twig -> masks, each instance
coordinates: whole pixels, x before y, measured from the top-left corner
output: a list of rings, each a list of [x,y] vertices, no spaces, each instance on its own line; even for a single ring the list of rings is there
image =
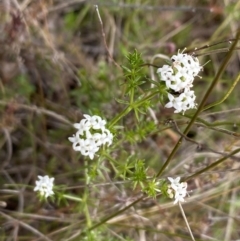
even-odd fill
[[[20,8],[22,12],[23,11],[27,8],[27,7],[32,1],[33,0],[24,0],[21,4]]]
[[[195,239],[193,235],[190,227],[188,222],[184,211],[180,202],[178,202],[179,206],[180,209],[185,222],[188,230],[193,241],[195,241]]]
[[[233,190],[232,192],[231,199],[230,203],[231,203],[228,217],[227,226],[226,228],[224,241],[230,241],[231,239],[231,234],[233,230],[233,218],[236,211],[236,206],[234,202],[236,202],[237,196],[236,197],[237,190]]]
[[[220,115],[228,113],[235,112],[239,113],[240,109],[240,108],[233,108],[235,109],[223,110],[215,112],[204,113],[200,115],[202,116],[209,116],[216,115]]]
[[[4,168],[8,165],[9,165],[12,155],[12,144],[11,137],[8,130],[5,128],[3,128],[3,130],[5,137],[7,145],[7,157],[4,163],[3,164],[2,168]]]
[[[97,223],[87,230],[87,231],[91,231],[100,226],[103,224],[104,224],[113,218],[117,216],[123,212],[127,210],[131,207],[138,203],[139,202],[144,199],[144,195],[141,196],[130,204],[116,212],[104,218],[99,222]]]
[[[215,9],[207,7],[202,7],[176,6],[169,6],[155,5],[135,4],[115,3],[110,2],[106,1],[90,0],[69,0],[67,1],[62,1],[65,3],[60,3],[60,4],[53,7],[47,8],[46,12],[38,14],[37,17],[42,17],[42,15],[48,13],[61,10],[72,5],[85,3],[92,4],[97,4],[101,6],[110,7],[116,8],[116,7],[120,8],[131,9],[129,10],[136,9],[144,11],[157,11],[161,12],[166,11],[174,11],[191,12],[195,12],[199,11],[212,13]],[[23,4],[24,7],[27,4]],[[25,1],[28,3],[28,0]]]
[[[210,148],[205,145],[198,142],[188,137],[181,132],[176,123],[174,120],[169,120],[171,121],[167,122],[173,124],[174,127],[176,132],[183,138],[186,140],[195,144],[198,146],[198,150],[204,150],[214,153],[221,155],[225,157],[228,155],[227,153],[216,151]],[[232,156],[231,158],[236,160],[239,161],[240,161],[240,158]]]
[[[217,101],[206,106],[201,110],[204,111],[212,107],[220,104],[226,100],[234,89],[238,82],[239,82],[240,78],[240,74],[238,74],[238,75],[234,81],[230,88],[225,95],[221,100]]]
[[[217,42],[214,43],[206,44],[203,46],[199,47],[195,47],[191,49],[184,51],[187,53],[195,54],[197,52],[207,48],[211,48],[212,47],[220,44],[227,43],[231,44],[233,40],[234,41],[236,40],[235,38],[231,38],[229,39]]]
[[[24,228],[39,236],[45,240],[49,241],[53,241],[50,239],[46,236],[40,232],[36,229],[29,225],[19,220],[17,220],[6,214],[2,212],[0,212],[0,216],[1,215],[8,220],[13,221],[17,223]]]
[[[175,11],[192,12],[201,11],[210,13],[214,12],[214,8],[204,7],[178,6],[163,6],[159,4],[160,5],[154,5],[136,4],[131,4],[119,3],[115,4],[107,2],[108,1],[104,1],[100,4],[103,6],[116,7],[130,9],[135,9],[147,11],[157,11],[161,12],[166,11]],[[99,2],[95,0],[91,2]]]
[[[196,122],[194,123],[198,126],[199,126],[209,129],[219,132],[232,136],[238,137],[238,138],[240,137],[240,133],[231,131],[221,128],[211,126],[204,123]]]
[[[158,66],[154,65],[154,63],[155,59],[159,58],[164,60],[168,60],[169,62],[170,58],[169,57],[163,54],[158,54],[154,55],[151,59],[149,64],[147,63],[142,66],[146,65],[150,66],[150,73],[151,79],[155,81],[155,77],[154,72],[155,72],[153,68],[153,67],[158,68]],[[151,87],[152,88],[154,87],[152,82]]]
[[[49,8],[42,12],[37,15],[37,18],[40,18],[52,12],[61,10],[75,4],[81,4],[85,2],[87,2],[87,0],[67,0],[69,1],[64,1],[64,3],[62,3],[56,6]]]
[[[107,52],[109,57],[116,66],[120,69],[121,69],[120,65],[116,63],[111,54],[108,47],[106,42],[106,38],[103,26],[103,24],[100,14],[98,7],[98,5],[94,5],[96,10],[100,25],[101,25],[102,38],[103,38],[105,48]]]
[[[224,157],[220,159],[206,167],[187,177],[182,180],[183,181],[187,181],[193,178],[194,178],[199,175],[206,172],[220,164],[229,158],[230,158],[234,157],[232,156],[240,152],[240,148],[239,148],[235,150],[230,153]]]
[[[45,114],[54,118],[68,125],[71,125],[72,127],[72,123],[67,119],[63,116],[52,111],[50,111],[46,109],[36,106],[32,105],[28,105],[15,103],[13,104],[17,107],[15,108],[19,108],[32,111],[36,113],[37,114]],[[0,105],[6,106],[4,105],[9,105],[9,102],[5,101],[0,101]]]

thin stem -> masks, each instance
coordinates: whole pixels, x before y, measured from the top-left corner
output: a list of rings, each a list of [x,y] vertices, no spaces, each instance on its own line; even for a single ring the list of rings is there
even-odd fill
[[[210,148],[207,145],[203,144],[202,144],[190,138],[182,133],[178,127],[175,121],[173,119],[171,122],[173,125],[175,129],[175,131],[187,141],[191,142],[197,145],[197,146],[200,151],[204,151],[204,150],[214,153],[224,156],[226,156],[229,154],[225,154],[227,153],[217,151]],[[240,161],[240,158],[236,157],[232,157],[232,159],[234,159],[238,161]]]
[[[222,99],[218,101],[208,105],[201,110],[204,111],[212,107],[220,104],[225,101],[232,92],[235,87],[239,81],[240,79],[240,74],[239,74],[234,81],[232,85],[226,94]]]
[[[231,57],[240,37],[240,29],[239,29],[237,34],[235,42],[232,45],[229,52],[228,53],[221,65],[218,72],[213,80],[213,81],[202,100],[197,110],[183,133],[184,135],[188,135],[187,134],[194,123],[198,116],[202,110],[206,101],[210,95],[213,90],[215,86],[218,82],[220,78],[228,64]],[[182,136],[177,143],[172,151],[164,164],[157,174],[157,177],[159,177],[163,172],[166,168],[174,156],[181,144],[183,139],[183,136]]]
[[[154,91],[156,92],[153,92],[144,98],[136,102],[131,105],[130,105],[124,109],[121,113],[114,117],[114,118],[110,123],[109,128],[113,127],[117,122],[125,116],[132,110],[137,107],[138,107],[146,101],[151,99],[152,98],[157,94],[160,92],[158,91]]]
[[[188,230],[193,241],[195,241],[195,239],[193,235],[190,227],[188,222],[184,211],[180,202],[178,202],[179,206],[180,209],[185,222]]]
[[[118,162],[112,158],[109,154],[105,153],[103,153],[103,157],[104,155],[108,160],[109,158],[109,162],[113,169],[114,169],[115,173],[118,173],[118,169],[116,168],[114,164],[118,164]]]
[[[72,195],[64,194],[63,193],[63,197],[69,200],[75,201],[78,202],[82,202],[82,198],[77,197]]]
[[[150,94],[144,98],[138,101],[133,105],[136,107],[137,107],[141,105],[145,102],[149,100],[155,96],[155,95],[159,93],[159,90],[158,90],[156,91],[155,91]]]
[[[4,133],[6,141],[7,151],[7,155],[6,159],[3,163],[2,168],[4,168],[9,165],[10,165],[10,163],[12,156],[13,151],[12,148],[12,143],[11,136],[8,129],[3,127],[2,129]]]
[[[113,127],[116,123],[126,115],[133,109],[131,108],[133,107],[129,106],[125,108],[121,113],[114,117],[114,118],[110,123],[109,128]]]
[[[226,43],[233,43],[231,42],[236,40],[235,38],[231,38],[229,39],[213,43],[207,44],[201,47],[196,47],[192,49],[185,51],[188,53],[193,53],[193,54],[198,51],[211,47],[221,44]]]
[[[135,201],[130,204],[124,208],[112,214],[105,218],[104,218],[98,223],[94,225],[86,231],[91,231],[95,229],[105,223],[112,218],[127,210],[131,207],[133,206],[144,198],[143,194],[142,196]]]
[[[110,52],[106,41],[106,37],[103,26],[103,22],[101,18],[100,11],[99,13],[98,5],[94,5],[96,10],[96,11],[99,21],[101,28],[102,36],[104,43],[104,45],[109,57],[114,64],[115,65],[120,69],[121,69],[120,65],[116,63],[116,62],[113,58],[111,53]]]
[[[218,165],[224,161],[228,158],[233,156],[233,155],[238,153],[240,152],[240,148],[239,148],[235,150],[229,154],[215,162],[205,168],[204,168],[201,170],[195,173],[194,174],[183,179],[183,181],[187,181],[207,171],[208,171]]]
[[[91,219],[89,212],[88,205],[88,185],[90,181],[89,179],[88,170],[88,163],[85,159],[85,175],[86,187],[84,191],[83,199],[84,211],[87,222],[87,227],[91,227],[92,224]]]

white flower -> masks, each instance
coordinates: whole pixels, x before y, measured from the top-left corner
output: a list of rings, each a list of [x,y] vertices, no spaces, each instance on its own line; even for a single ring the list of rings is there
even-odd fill
[[[74,126],[77,130],[76,135],[73,135],[73,137],[68,137],[69,141],[73,143],[73,149],[76,151],[80,151],[82,155],[87,156],[91,159],[93,159],[96,153],[102,145],[108,144],[108,146],[112,144],[113,136],[111,132],[105,127],[106,123],[107,122],[100,117],[95,115],[94,116],[84,115],[85,119],[81,120],[80,123],[78,123],[74,124]]]
[[[104,145],[108,143],[108,145],[109,147],[112,143],[113,138],[113,134],[107,129],[105,129],[102,135],[102,142]]]
[[[77,130],[78,128],[78,133],[81,135],[90,128],[90,124],[88,124],[86,119],[84,119],[79,122],[81,123],[76,123],[73,125]]]
[[[99,150],[99,146],[97,146],[94,139],[89,139],[91,138],[84,140],[82,140],[82,145],[80,150],[78,151],[80,151],[82,155],[87,156],[92,160],[94,157],[95,153]]]
[[[168,94],[168,96],[169,102],[164,106],[167,108],[173,108],[175,109],[174,113],[178,113],[182,111],[182,103],[181,99],[177,98],[179,97],[175,97],[171,94]]]
[[[176,91],[179,91],[176,89],[179,89],[178,85],[179,85],[181,81],[180,78],[176,77],[175,75],[172,67],[168,65],[164,65],[163,67],[158,69],[157,72],[158,73],[159,73],[161,81],[165,81],[166,87]]]
[[[86,123],[90,128],[97,129],[104,129],[106,124],[106,121],[102,119],[101,118],[101,117],[94,115],[95,116],[90,116],[86,114],[84,114],[85,120],[86,118]]]
[[[192,84],[194,80],[194,76],[190,72],[189,70],[185,68],[180,65],[173,63],[173,64],[175,71],[175,75],[179,80],[179,84],[177,89],[174,90],[176,91],[180,91],[186,88],[191,88],[193,86]]]
[[[197,58],[187,54],[179,53],[177,55],[173,55],[171,58],[171,59],[174,63],[179,65],[183,67],[188,73],[189,74],[193,75],[193,77],[197,76],[197,75],[202,69]]]
[[[37,182],[36,180],[36,185],[34,189],[34,191],[39,191],[41,196],[45,196],[45,198],[54,194],[53,189],[52,191],[53,187],[54,178],[48,178],[50,177],[46,175],[44,176],[38,176],[39,180]]]
[[[174,204],[178,203],[179,202],[185,202],[184,198],[186,197],[187,193],[187,183],[185,182],[180,183],[180,177],[175,178],[168,177],[168,180],[172,183],[169,185],[168,192],[170,198],[175,198]]]
[[[183,83],[184,83],[181,79],[181,75],[180,77],[177,73],[177,75],[172,75],[171,78],[170,78],[166,81],[165,82],[168,89],[171,89],[177,92],[178,91],[180,91],[183,87],[184,86]]]
[[[160,80],[165,82],[166,88],[174,91],[176,95],[173,95],[168,92],[168,96],[169,102],[164,106],[167,108],[173,108],[175,109],[174,113],[178,113],[182,112],[184,114],[185,110],[196,108],[196,104],[195,101],[196,97],[194,91],[190,90],[193,86],[194,77],[198,75],[198,73],[202,70],[202,66],[200,66],[198,59],[188,54],[178,53],[177,55],[173,55],[171,59],[172,61],[172,65],[165,65],[161,68],[157,68],[157,72],[160,76]]]
[[[183,92],[180,96],[182,95],[182,99],[186,106],[186,109],[191,109],[196,108],[196,104],[195,101],[196,97],[194,93],[195,92],[189,89],[185,89],[184,94]]]
[[[195,101],[196,97],[193,90],[192,92],[190,89],[186,88],[183,93],[176,97],[171,94],[168,93],[168,97],[169,101],[165,106],[167,108],[173,108],[175,109],[174,113],[178,113],[181,112],[184,114],[185,111],[189,109],[192,109],[196,107],[196,105]]]
[[[159,73],[161,80],[165,81],[169,79],[173,74],[173,70],[171,66],[167,65],[165,65],[161,68],[158,68],[157,71],[157,73]]]
[[[176,54],[178,55],[173,55],[171,59],[172,61],[172,65],[165,65],[161,68],[157,68],[157,72],[160,76],[161,81],[165,81],[166,85],[166,87],[175,91],[178,92],[186,88],[191,88],[194,78],[199,72],[202,68],[199,63],[198,59],[190,55],[181,53]]]
[[[70,142],[73,142],[74,143],[78,141],[79,139],[76,135],[72,135],[74,136],[68,138]]]

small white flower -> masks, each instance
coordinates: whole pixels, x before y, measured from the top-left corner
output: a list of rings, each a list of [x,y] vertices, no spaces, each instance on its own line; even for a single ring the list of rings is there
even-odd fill
[[[180,183],[180,177],[175,178],[168,177],[168,180],[172,183],[169,185],[168,192],[170,198],[175,198],[174,204],[178,203],[179,202],[185,202],[184,198],[186,197],[187,193],[187,183],[185,182]]]
[[[54,194],[53,189],[52,191],[53,187],[54,178],[48,178],[50,177],[46,175],[44,176],[38,176],[39,180],[37,182],[36,180],[36,185],[34,189],[34,191],[39,191],[41,196],[45,196],[45,198]]]
[[[175,109],[174,113],[181,113],[182,111],[183,115],[186,110],[196,108],[197,103],[196,105],[195,101],[196,97],[194,91],[190,90],[193,86],[194,77],[198,75],[198,73],[202,70],[202,66],[200,66],[198,59],[190,55],[182,53],[178,53],[177,55],[173,55],[171,59],[172,61],[172,65],[165,65],[161,68],[157,68],[157,72],[160,76],[160,80],[165,82],[167,90],[172,90],[176,93],[174,96],[168,92],[168,96],[169,102],[164,106],[167,108],[173,108]]]
[[[189,88],[193,86],[192,84],[194,80],[194,75],[193,77],[192,73],[188,73],[190,72],[189,70],[185,68],[180,65],[173,63],[173,65],[175,69],[175,78],[178,78],[179,80],[179,84],[175,90],[176,91],[180,91],[186,88]]]
[[[90,128],[97,129],[104,129],[106,124],[106,121],[102,119],[101,118],[101,117],[94,115],[95,116],[90,116],[86,114],[84,114],[84,116],[86,119],[86,123]]]
[[[196,108],[196,104],[195,101],[196,97],[194,91],[193,91],[189,89],[185,89],[184,93],[182,93],[183,102],[184,102],[187,108],[185,109],[191,109]]]
[[[171,183],[171,187],[175,190],[176,190],[179,184],[180,178],[181,177],[174,178],[176,179],[169,177],[168,178],[168,179]]]
[[[181,53],[176,54],[178,55],[173,55],[171,59],[172,61],[172,65],[165,65],[161,68],[156,69],[158,74],[159,74],[161,81],[165,81],[167,88],[171,89],[177,92],[182,90],[186,88],[191,88],[194,78],[199,72],[202,68],[199,63],[198,59],[190,55]]]
[[[96,144],[91,144],[93,145],[89,145],[88,149],[88,153],[87,154],[91,160],[94,158],[95,154],[99,149],[98,145],[97,147]]]
[[[160,76],[161,80],[165,81],[169,79],[173,74],[173,69],[172,67],[168,65],[164,65],[162,68],[158,68],[157,71],[157,72]]]
[[[174,75],[166,81],[165,82],[168,89],[171,89],[177,92],[178,90],[179,92],[182,88],[182,85],[183,81],[181,80],[181,76],[177,75]]]
[[[202,69],[202,65],[201,67],[197,58],[187,54],[179,53],[177,55],[173,55],[171,58],[171,59],[174,63],[178,63],[180,65],[188,71],[189,71],[189,75],[190,73],[195,77]]]
[[[175,109],[174,113],[178,113],[182,112],[184,115],[184,113],[186,110],[196,108],[197,103],[196,105],[195,101],[196,97],[193,90],[192,92],[190,89],[186,88],[183,93],[176,97],[171,94],[168,94],[168,96],[169,102],[164,106],[167,108],[173,108]]]
[[[85,156],[89,156],[90,159],[93,159],[95,154],[99,149],[99,146],[97,146],[94,139],[87,139],[83,141],[82,149],[81,150],[81,154]]]
[[[72,135],[74,136],[68,138],[70,142],[73,142],[74,143],[78,141],[79,139],[76,135]]]
[[[86,119],[84,119],[79,122],[81,123],[75,123],[73,126],[77,129],[78,129],[79,134],[82,135],[84,135],[82,134],[90,128],[90,124],[88,124]]]
[[[107,142],[109,147],[112,143],[113,139],[113,135],[109,130],[105,129],[102,135],[102,138],[103,144],[107,144]]]
[[[167,108],[173,108],[175,109],[174,113],[178,113],[183,111],[182,104],[182,100],[180,98],[176,97],[175,98],[172,94],[168,94],[169,102],[164,106]]]
[[[105,127],[106,123],[107,122],[100,117],[95,115],[94,116],[84,115],[85,119],[81,120],[80,123],[78,123],[74,124],[74,126],[77,130],[76,135],[73,135],[73,137],[68,137],[69,141],[73,143],[73,149],[76,151],[80,151],[82,155],[87,156],[91,159],[93,159],[96,153],[102,145],[108,144],[108,146],[112,144],[113,136],[111,132]]]

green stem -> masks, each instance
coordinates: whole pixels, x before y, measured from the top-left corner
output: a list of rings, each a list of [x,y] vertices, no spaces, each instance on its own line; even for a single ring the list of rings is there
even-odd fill
[[[94,225],[90,227],[89,227],[81,233],[80,234],[78,237],[79,238],[89,232],[104,224],[109,220],[118,215],[127,210],[131,207],[133,206],[142,200],[143,200],[144,196],[143,194],[142,196],[141,196],[136,200],[130,204],[128,205],[124,208],[104,218],[99,222]]]
[[[144,98],[136,102],[134,106],[137,107],[141,105],[145,102],[149,100],[155,96],[157,94],[159,94],[159,90],[157,90],[153,92]]]
[[[240,148],[239,148],[235,150],[229,154],[215,162],[205,168],[204,168],[201,170],[195,173],[194,174],[183,179],[183,181],[187,181],[207,171],[208,171],[218,165],[224,161],[228,158],[239,152],[240,152]]]
[[[125,108],[121,113],[114,117],[112,121],[110,123],[109,128],[111,128],[122,118],[126,115],[132,110],[131,106],[129,106]]]
[[[121,119],[125,116],[133,109],[139,106],[145,102],[145,101],[149,100],[155,96],[155,95],[159,93],[159,91],[154,91],[156,92],[153,92],[144,98],[134,103],[131,104],[133,105],[130,105],[124,109],[121,113],[114,117],[112,121],[110,123],[109,128],[111,128]]]
[[[63,197],[69,200],[75,201],[78,202],[82,202],[82,198],[77,197],[72,195],[64,194],[63,193]]]
[[[234,82],[226,94],[222,99],[218,101],[208,105],[201,110],[204,111],[212,107],[220,104],[226,100],[233,90],[237,84],[240,79],[240,73],[235,80],[234,81]]]
[[[103,153],[103,157],[104,155],[107,159],[111,160],[109,162],[113,169],[114,169],[115,173],[118,173],[118,169],[116,168],[114,164],[118,164],[118,162],[111,157],[111,156],[106,153]]]
[[[123,212],[127,210],[131,207],[133,206],[144,198],[144,195],[142,196],[135,201],[130,204],[124,208],[104,218],[98,223],[89,228],[87,231],[91,231],[95,229],[105,223],[109,220]]]
[[[84,211],[87,223],[87,227],[91,227],[92,224],[91,219],[89,212],[88,205],[87,206],[88,202],[88,189],[87,187],[89,183],[88,166],[88,162],[85,160],[84,164],[85,168],[85,181],[86,187],[84,191],[83,199]]]
[[[206,101],[210,95],[215,86],[216,85],[228,64],[231,57],[240,37],[240,29],[239,29],[237,34],[235,42],[232,45],[227,55],[221,65],[218,72],[213,80],[212,84],[211,84],[201,102],[197,110],[189,123],[183,133],[186,136],[192,126],[200,113],[202,110]],[[172,151],[164,164],[157,174],[157,177],[159,177],[167,167],[170,162],[180,146],[184,137],[182,135]]]
[[[85,190],[83,198],[84,207],[84,211],[87,223],[87,227],[91,227],[92,224],[91,219],[89,212],[88,205],[87,206],[88,200],[88,192],[89,191]]]

